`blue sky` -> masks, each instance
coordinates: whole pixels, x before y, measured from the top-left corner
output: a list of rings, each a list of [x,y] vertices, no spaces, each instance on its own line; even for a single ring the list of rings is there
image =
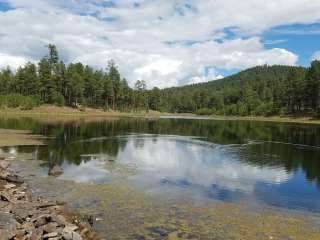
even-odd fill
[[[263,64],[301,65],[308,66],[312,58],[320,58],[320,47],[318,43],[320,39],[320,1],[308,0],[270,0],[266,1],[246,0],[241,1],[233,0],[116,0],[0,0],[0,68],[8,66],[15,68],[29,61],[36,62],[46,54],[46,44],[51,43],[56,44],[64,61],[69,62],[79,61],[97,68],[105,68],[108,59],[114,59],[131,86],[138,79],[144,79],[149,87],[167,87],[201,82],[218,79],[244,69]]]
[[[7,11],[11,9],[10,5],[6,2],[0,1],[0,11]]]
[[[299,56],[298,64],[304,66],[308,66],[315,52],[319,51],[320,47],[320,23],[314,24],[295,24],[283,26],[276,27],[267,31],[263,33],[263,40],[268,44],[265,44],[266,48],[283,48],[295,53]]]

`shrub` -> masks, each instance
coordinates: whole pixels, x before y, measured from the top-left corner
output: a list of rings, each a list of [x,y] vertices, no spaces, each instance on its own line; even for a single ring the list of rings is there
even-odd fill
[[[36,106],[36,102],[34,101],[35,100],[29,97],[28,97],[26,98],[25,99],[25,100],[23,104],[21,104],[20,109],[23,110],[31,110]]]
[[[20,109],[25,110],[30,110],[39,105],[40,104],[40,100],[36,97],[32,96],[25,96],[18,94],[10,94],[12,95],[1,96],[0,99],[0,107],[3,108],[5,107],[10,108],[16,108],[20,107]]]
[[[17,94],[11,94],[13,95],[8,95],[7,98],[7,107],[10,108],[18,108],[23,101],[22,100],[23,97],[21,95]]]
[[[213,110],[212,110],[208,108],[200,108],[202,109],[198,109],[196,112],[197,115],[209,115],[213,114]]]
[[[228,115],[237,115],[238,113],[237,105],[235,104],[231,104],[233,105],[229,105],[225,107],[225,114]]]
[[[262,116],[261,115],[269,116],[273,114],[274,113],[273,104],[272,102],[267,102],[269,103],[263,103],[258,106],[254,111],[253,113],[256,115]]]
[[[248,107],[245,103],[241,103],[239,104],[238,105],[238,114],[242,116],[245,116],[249,114],[249,111]]]
[[[58,94],[55,100],[55,104],[60,107],[64,106],[65,104],[65,100],[63,95],[59,94],[59,96]]]

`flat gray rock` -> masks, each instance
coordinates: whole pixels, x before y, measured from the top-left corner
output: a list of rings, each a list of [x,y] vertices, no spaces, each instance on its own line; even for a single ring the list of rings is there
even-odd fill
[[[0,240],[9,239],[13,238],[17,233],[17,228],[19,227],[19,223],[15,220],[11,214],[3,213],[0,212]]]

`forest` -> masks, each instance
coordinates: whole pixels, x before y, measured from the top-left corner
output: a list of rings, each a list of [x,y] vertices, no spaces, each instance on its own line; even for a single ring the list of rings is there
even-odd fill
[[[117,111],[147,111],[151,110],[163,112],[178,113],[195,113],[201,115],[239,115],[243,116],[256,115],[294,115],[320,117],[320,61],[316,60],[312,62],[310,67],[280,66],[270,66],[266,65],[254,67],[223,79],[180,87],[176,87],[163,89],[155,88],[148,90],[144,80],[137,80],[134,87],[130,87],[126,79],[122,76],[113,60],[106,62],[106,69],[98,70],[80,63],[65,64],[60,58],[55,44],[48,44],[48,55],[42,58],[37,64],[28,63],[14,71],[8,67],[0,71],[0,108],[19,108],[27,110],[42,104],[54,104],[58,106],[69,106],[77,108],[91,107]]]

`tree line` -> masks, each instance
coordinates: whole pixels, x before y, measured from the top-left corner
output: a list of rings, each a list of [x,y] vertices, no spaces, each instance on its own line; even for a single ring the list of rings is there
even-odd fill
[[[130,88],[125,78],[122,78],[120,73],[114,61],[109,60],[106,70],[97,70],[81,63],[71,63],[67,65],[60,59],[57,49],[55,45],[48,44],[48,55],[41,59],[38,64],[28,63],[25,66],[19,67],[15,73],[8,67],[0,72],[0,94],[2,97],[2,106],[18,107],[19,103],[24,104],[25,97],[30,97],[27,99],[33,99],[33,103],[29,102],[32,106],[42,104],[55,104],[59,106],[83,107],[87,106],[101,108],[126,111],[126,110],[146,108],[145,98],[146,86],[145,82],[141,80],[137,81],[134,89]],[[15,99],[16,104],[12,104],[12,99]]]
[[[266,66],[258,66],[241,72],[232,76],[219,80],[213,81],[181,87],[176,87],[153,92],[152,97],[160,95],[160,100],[158,103],[158,109],[173,112],[188,112],[206,115],[214,114],[221,115],[293,115],[320,116],[320,61],[314,60],[309,68],[290,66]]]
[[[194,113],[206,115],[214,114],[225,115],[283,115],[287,114],[320,116],[320,61],[314,60],[309,68],[289,66],[258,66],[223,79],[199,84],[163,89],[155,88],[147,90],[146,82],[142,80],[137,80],[133,89],[122,76],[113,60],[109,61],[105,70],[98,70],[81,63],[75,63],[65,64],[60,58],[55,44],[48,44],[48,55],[41,59],[37,64],[29,63],[13,72],[9,67],[0,71],[0,107],[24,107],[27,109],[43,103],[61,106],[103,108],[107,110],[130,111],[151,110],[175,113]]]

